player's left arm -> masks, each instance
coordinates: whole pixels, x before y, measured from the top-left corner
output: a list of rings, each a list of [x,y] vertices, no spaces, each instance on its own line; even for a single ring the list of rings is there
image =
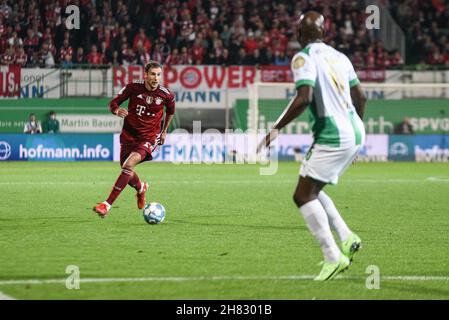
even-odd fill
[[[159,145],[163,145],[165,141],[166,137],[167,131],[174,117],[175,105],[175,100],[174,96],[171,96],[169,101],[166,105],[165,116],[163,127],[160,136],[159,141]]]

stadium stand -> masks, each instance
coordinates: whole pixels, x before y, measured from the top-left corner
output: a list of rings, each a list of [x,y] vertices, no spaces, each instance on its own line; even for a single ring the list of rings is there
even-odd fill
[[[179,0],[158,1],[154,0],[101,1],[3,0],[0,6],[0,46],[1,64],[19,64],[26,67],[47,67],[62,66],[68,69],[82,64],[101,65],[118,65],[143,64],[150,59],[161,61],[165,64],[260,65],[288,65],[291,57],[299,49],[294,34],[294,25],[300,13],[312,9],[323,12],[326,17],[327,41],[349,56],[357,69],[382,68],[396,68],[406,64],[449,65],[449,47],[448,34],[449,8],[447,0],[420,1],[416,0],[383,1],[408,37],[407,62],[398,51],[388,51],[375,35],[364,28],[357,28],[366,17],[361,1],[348,1],[340,2],[325,0],[276,1],[260,0],[214,0],[210,1],[192,0],[183,1]],[[70,31],[65,29],[65,7],[70,4],[79,5],[81,25],[89,27]]]

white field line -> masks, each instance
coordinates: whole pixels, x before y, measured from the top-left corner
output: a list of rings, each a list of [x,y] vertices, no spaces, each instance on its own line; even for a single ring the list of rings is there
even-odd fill
[[[103,283],[126,282],[130,283],[143,282],[173,282],[222,281],[290,281],[313,280],[315,276],[311,275],[287,275],[285,276],[219,276],[197,277],[156,277],[126,278],[80,278],[80,283]],[[381,280],[388,281],[426,281],[449,282],[449,276],[407,276],[381,276]],[[0,285],[21,285],[32,284],[36,285],[51,284],[65,284],[67,279],[23,279],[21,280],[0,280]],[[346,280],[363,280],[367,278],[364,276],[339,276],[335,279]]]
[[[16,300],[16,299],[10,296],[5,294],[0,291],[0,300]]]
[[[201,185],[210,184],[286,184],[291,184],[293,181],[285,180],[278,180],[280,181],[273,180],[269,181],[265,179],[245,180],[169,180],[151,180],[158,184],[203,184]],[[428,182],[433,183],[449,183],[449,178],[441,178],[429,177],[425,179],[342,179],[341,182],[371,183],[404,183],[419,182],[424,183]],[[86,186],[91,185],[109,185],[113,182],[108,182],[104,181],[100,182],[72,181],[10,181],[6,182],[0,182],[0,185],[82,185]]]

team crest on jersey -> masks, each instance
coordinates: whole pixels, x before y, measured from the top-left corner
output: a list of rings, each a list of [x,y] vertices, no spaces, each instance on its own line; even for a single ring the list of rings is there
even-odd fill
[[[153,101],[153,97],[151,96],[147,96],[146,98],[146,102],[147,104],[151,104]]]
[[[305,61],[303,57],[299,56],[293,61],[293,68],[296,69],[300,68],[301,67],[305,64]]]
[[[155,100],[156,105],[160,105],[163,101],[163,99],[159,97],[158,96]]]

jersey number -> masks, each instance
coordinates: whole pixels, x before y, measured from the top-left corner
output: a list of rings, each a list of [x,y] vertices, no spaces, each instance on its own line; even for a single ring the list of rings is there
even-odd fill
[[[336,71],[334,67],[336,63],[336,62],[330,59],[324,59],[326,60],[328,67],[328,72],[332,80],[332,83],[334,87],[342,98],[343,98],[345,88],[344,83],[341,79],[341,78]],[[348,107],[348,103],[344,104],[340,101],[340,105],[341,104],[343,108]]]

